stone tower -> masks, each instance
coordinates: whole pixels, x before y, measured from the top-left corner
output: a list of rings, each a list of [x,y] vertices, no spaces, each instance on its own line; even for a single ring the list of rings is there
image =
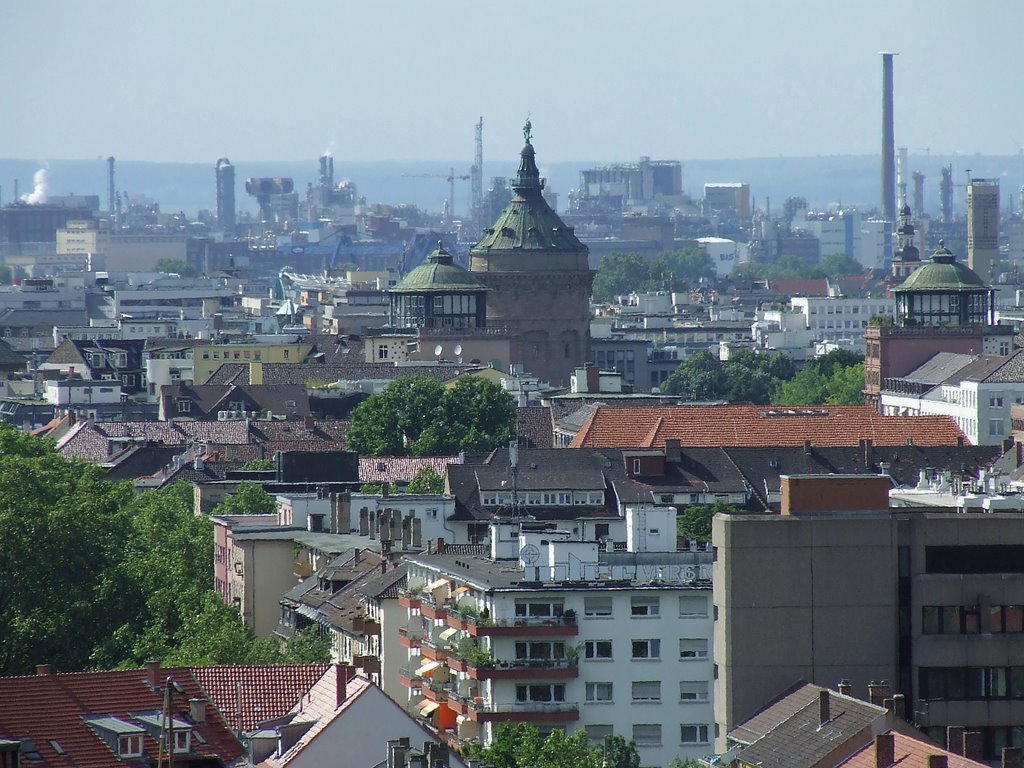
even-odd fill
[[[544,184],[540,177],[531,140],[530,124],[528,120],[524,130],[525,143],[517,176],[512,184],[513,198],[494,223],[470,251],[470,269],[490,290],[487,299],[487,326],[505,327],[516,342],[520,357],[512,362],[522,363],[526,371],[556,386],[566,386],[573,371],[589,360],[591,286],[594,276],[588,265],[588,249],[562,221],[545,200],[542,194]]]

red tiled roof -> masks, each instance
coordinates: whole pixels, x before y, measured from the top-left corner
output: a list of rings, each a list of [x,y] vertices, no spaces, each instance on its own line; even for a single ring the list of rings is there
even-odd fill
[[[118,759],[104,740],[83,721],[87,716],[108,716],[139,726],[133,715],[158,713],[163,707],[163,686],[169,676],[185,693],[172,695],[174,717],[181,720],[189,719],[189,699],[205,697],[198,683],[187,668],[155,669],[104,672],[51,674],[0,678],[0,739],[31,739],[43,760],[43,765],[83,768],[107,768],[120,764],[137,766],[155,761],[158,753],[158,742],[148,734],[143,737],[144,758]],[[209,706],[205,723],[194,723],[193,728],[203,739],[191,739],[192,758],[175,760],[185,765],[199,760],[229,764],[244,754],[243,749],[227,725]],[[57,753],[50,740],[59,745],[64,754]]]
[[[731,447],[798,446],[808,441],[819,447],[858,445],[860,439],[870,439],[876,447],[904,445],[910,441],[919,446],[956,445],[959,439],[968,444],[966,438],[951,418],[946,416],[883,416],[870,406],[809,406],[803,407],[746,405],[680,406],[621,408],[598,407],[573,439],[569,447],[620,448],[663,448],[666,439],[677,439],[683,447]]]
[[[928,768],[930,755],[946,755],[948,768],[982,768],[985,763],[972,760],[944,749],[921,739],[893,731],[895,749],[892,764],[895,768]],[[842,763],[836,768],[876,768],[875,742],[871,742]]]
[[[383,482],[392,483],[401,482],[408,483],[423,466],[430,466],[443,477],[449,464],[457,464],[461,462],[458,456],[446,457],[361,457],[359,459],[359,478],[362,483],[379,483]]]
[[[331,665],[325,663],[292,665],[218,665],[191,668],[192,673],[232,728],[249,730],[256,728],[258,724],[287,714],[324,674]]]

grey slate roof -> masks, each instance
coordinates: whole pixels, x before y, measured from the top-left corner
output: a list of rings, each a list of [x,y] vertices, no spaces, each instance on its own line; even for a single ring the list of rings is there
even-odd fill
[[[830,691],[830,718],[824,725],[820,722],[818,702],[819,692],[826,689],[813,685],[805,685],[769,707],[781,720],[739,753],[738,761],[761,768],[810,768],[869,727],[875,721],[886,717],[886,709]],[[751,729],[748,721],[739,727]],[[770,725],[766,721],[760,727]]]

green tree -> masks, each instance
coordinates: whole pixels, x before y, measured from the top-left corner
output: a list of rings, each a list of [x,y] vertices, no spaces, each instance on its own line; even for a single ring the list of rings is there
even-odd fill
[[[652,263],[636,253],[613,252],[602,259],[595,274],[592,291],[595,297],[608,300],[617,296],[648,289],[652,276]]]
[[[710,542],[712,535],[712,520],[715,514],[738,514],[744,512],[741,508],[721,501],[717,501],[711,505],[702,504],[690,505],[677,514],[677,534],[688,539],[706,542]]]
[[[864,273],[865,269],[856,259],[843,253],[836,253],[821,258],[819,266],[828,278],[835,278],[853,275],[858,275]]]
[[[183,260],[170,258],[163,258],[158,260],[154,266],[154,270],[158,272],[179,274],[182,277],[193,277],[197,276],[197,271]]]
[[[855,405],[864,403],[865,370],[863,362],[836,371],[829,381],[829,390],[826,401],[830,404],[841,405]]]
[[[265,491],[259,483],[248,481],[241,481],[234,493],[217,504],[213,511],[213,515],[253,515],[274,514],[277,510],[276,498]]]
[[[13,278],[13,273],[11,267],[3,263],[0,267],[0,284],[5,285],[11,285]]]
[[[272,459],[255,459],[247,461],[243,464],[242,469],[244,471],[264,471],[276,469],[276,462]]]
[[[496,727],[494,738],[487,748],[474,747],[466,750],[464,756],[470,759],[478,759],[492,768],[599,768],[605,764],[614,768],[639,768],[639,756],[634,742],[628,742],[620,736],[613,736],[596,745],[590,742],[585,731],[581,728],[567,735],[563,729],[554,729],[547,738],[542,739],[536,726],[525,723],[502,723]]]
[[[685,359],[660,387],[661,393],[686,397],[691,400],[708,400],[720,398],[724,395],[726,388],[722,365],[718,357],[707,351],[701,351]]]
[[[781,353],[759,354],[747,349],[740,349],[733,354],[730,360],[723,363],[709,351],[702,351],[685,359],[661,386],[660,391],[665,394],[677,395],[694,400],[726,400],[730,402],[750,402],[762,404],[770,402],[785,379],[793,375],[795,368],[793,361]]]
[[[397,484],[393,483],[389,485],[385,483],[365,483],[360,486],[359,492],[363,494],[380,495],[384,492],[385,485],[390,496],[399,493]]]
[[[515,416],[515,405],[511,396],[497,385],[481,377],[469,376],[460,379],[451,387],[446,389],[437,381],[421,376],[409,376],[394,380],[383,392],[369,398],[353,410],[352,421],[347,437],[350,447],[363,455],[451,455],[463,450],[490,450],[510,440]]]
[[[666,252],[655,261],[651,268],[651,278],[661,277],[661,287],[673,290],[679,290],[688,282],[715,276],[715,265],[704,248],[695,247],[674,250]]]
[[[3,562],[0,571],[0,675],[29,674],[37,663],[46,661],[63,670],[86,669],[93,646],[116,628],[120,618],[115,604],[118,586],[114,573],[121,556],[121,532],[129,523],[124,508],[133,495],[129,486],[104,482],[101,469],[84,463],[67,461],[54,451],[52,442],[33,438],[5,425],[0,425],[0,550]]]
[[[405,492],[412,494],[443,494],[445,490],[445,477],[436,471],[432,465],[423,465],[415,474],[410,481]]]
[[[779,405],[852,404],[863,404],[864,371],[862,355],[848,350],[837,349],[823,356],[810,360],[792,379],[781,386],[771,401]]]

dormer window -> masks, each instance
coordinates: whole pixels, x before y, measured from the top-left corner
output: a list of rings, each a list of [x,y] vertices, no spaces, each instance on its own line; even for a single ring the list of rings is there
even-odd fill
[[[190,744],[191,730],[175,730],[174,735],[174,753],[186,753],[190,751]]]
[[[138,757],[142,755],[143,743],[143,738],[141,733],[136,733],[132,734],[121,734],[118,739],[118,755],[121,757]]]

